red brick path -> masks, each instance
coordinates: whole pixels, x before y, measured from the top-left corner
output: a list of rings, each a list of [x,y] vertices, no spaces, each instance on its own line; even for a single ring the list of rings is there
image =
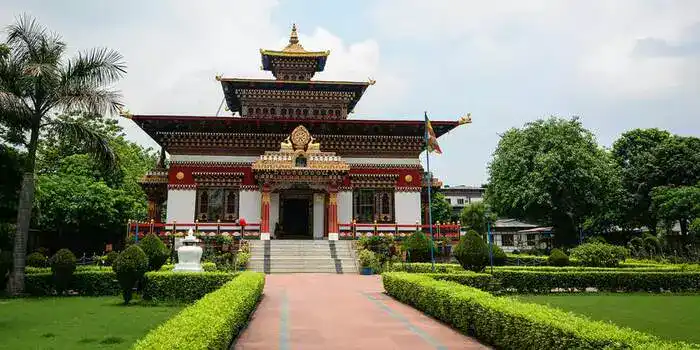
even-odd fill
[[[486,349],[479,343],[424,315],[420,312],[385,295],[379,276],[320,274],[267,275],[264,296],[250,324],[235,344],[235,349],[278,349],[282,350],[311,349],[383,349]]]

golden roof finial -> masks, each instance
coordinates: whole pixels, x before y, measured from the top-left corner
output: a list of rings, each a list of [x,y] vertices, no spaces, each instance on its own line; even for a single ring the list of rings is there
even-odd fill
[[[297,28],[295,23],[294,22],[291,32],[289,42],[291,45],[298,44],[299,40],[298,39]]]
[[[132,115],[130,111],[123,106],[121,106],[120,108],[119,106],[118,112],[120,116],[129,119],[131,119]]]
[[[467,113],[466,115],[461,117],[458,121],[458,125],[466,124],[471,123],[472,123],[471,114],[472,113]]]
[[[376,82],[376,80],[375,80],[370,77],[369,76],[368,81],[369,85],[374,85]]]

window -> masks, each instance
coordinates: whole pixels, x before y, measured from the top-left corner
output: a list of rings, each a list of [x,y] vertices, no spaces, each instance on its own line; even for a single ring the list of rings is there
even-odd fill
[[[464,199],[462,198],[458,198],[457,200],[457,204],[460,205],[464,205]]]
[[[230,222],[235,221],[238,217],[238,190],[219,188],[202,188],[197,191],[196,218],[202,222],[215,222],[220,219],[223,222]]]
[[[514,246],[514,235],[512,234],[503,234],[502,236],[501,234],[502,240],[502,246]]]
[[[379,223],[390,223],[394,222],[394,194],[392,190],[358,189],[353,192],[353,216],[359,223],[372,223],[376,220]]]
[[[532,246],[536,245],[536,234],[527,234],[526,238],[527,242],[527,245]]]
[[[295,160],[295,167],[306,167],[307,165],[307,159],[303,155],[299,155]]]

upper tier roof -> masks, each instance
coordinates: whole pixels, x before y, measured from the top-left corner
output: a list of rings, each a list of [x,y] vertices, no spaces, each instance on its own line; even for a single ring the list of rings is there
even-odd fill
[[[236,90],[251,89],[249,90],[292,91],[338,92],[346,92],[354,95],[351,101],[348,105],[348,111],[352,111],[368,86],[372,85],[374,81],[364,82],[330,81],[290,81],[267,79],[254,79],[226,78],[216,77],[221,82],[228,109],[233,112],[241,112],[241,101]]]
[[[275,61],[273,63],[273,57],[282,57],[296,59],[309,59],[315,61],[315,71],[320,72],[324,70],[327,57],[330,53],[330,51],[307,51],[299,42],[296,25],[293,25],[288,45],[281,50],[270,50],[260,49],[263,70],[274,70]]]
[[[234,133],[288,134],[299,125],[304,125],[313,136],[320,135],[358,135],[377,136],[381,135],[392,136],[414,136],[422,137],[425,133],[425,125],[423,119],[413,120],[362,120],[354,119],[326,120],[308,119],[304,120],[294,119],[255,119],[232,117],[184,116],[174,115],[134,115],[130,117],[150,136],[158,142],[157,134],[165,132]],[[460,125],[458,121],[442,121],[430,120],[437,138]]]

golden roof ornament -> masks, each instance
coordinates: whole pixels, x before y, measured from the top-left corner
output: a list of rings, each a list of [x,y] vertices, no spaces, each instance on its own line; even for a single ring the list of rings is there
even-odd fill
[[[460,118],[459,117],[458,123],[459,125],[472,123],[471,114],[472,113],[468,113]]]
[[[368,81],[369,85],[374,85],[376,82],[376,80],[374,80],[370,77],[369,76]]]
[[[290,35],[289,44],[281,51],[286,52],[306,52],[306,51],[300,43],[299,45],[299,41],[296,24],[293,24],[292,29]]]
[[[130,119],[132,118],[132,115],[130,111],[122,106],[118,108],[118,112],[120,116],[125,118]]]

